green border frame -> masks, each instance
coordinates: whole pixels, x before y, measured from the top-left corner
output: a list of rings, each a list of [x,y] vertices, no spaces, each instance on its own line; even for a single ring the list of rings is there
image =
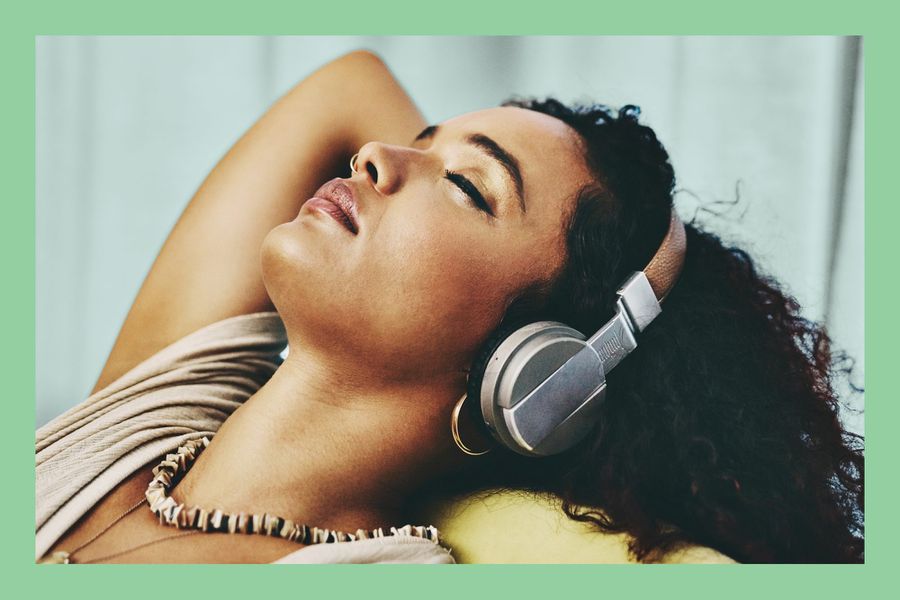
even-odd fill
[[[561,594],[704,595],[732,598],[801,593],[805,596],[834,597],[893,589],[891,543],[898,529],[891,509],[898,485],[887,476],[898,448],[888,429],[897,421],[898,405],[883,396],[889,371],[881,366],[891,355],[890,300],[896,287],[891,277],[866,277],[866,333],[868,411],[867,416],[867,565],[608,566],[564,565],[541,566],[465,565],[451,567],[322,565],[302,568],[258,566],[97,566],[74,569],[48,569],[34,565],[32,520],[34,500],[32,449],[34,426],[34,52],[36,35],[149,34],[673,34],[863,34],[866,75],[866,186],[870,199],[889,191],[884,163],[894,159],[890,145],[897,130],[896,12],[887,2],[860,0],[854,2],[761,0],[735,5],[707,0],[619,2],[604,6],[595,1],[557,0],[552,5],[463,0],[446,3],[339,0],[334,4],[257,0],[242,7],[210,0],[162,0],[141,4],[107,0],[71,2],[45,0],[1,8],[3,164],[5,192],[1,261],[5,277],[3,366],[12,383],[0,440],[9,466],[3,505],[7,517],[2,552],[5,591],[39,597],[53,593],[77,597],[155,598],[196,592],[206,597],[311,594],[447,597],[501,595],[544,597]],[[866,203],[866,274],[895,272],[888,229],[898,216],[898,202],[889,195],[887,200]]]

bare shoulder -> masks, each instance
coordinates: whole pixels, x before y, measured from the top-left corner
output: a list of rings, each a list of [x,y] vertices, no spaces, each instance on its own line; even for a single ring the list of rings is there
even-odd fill
[[[739,564],[735,560],[711,548],[702,546],[687,546],[675,550],[665,555],[659,562],[663,564]]]

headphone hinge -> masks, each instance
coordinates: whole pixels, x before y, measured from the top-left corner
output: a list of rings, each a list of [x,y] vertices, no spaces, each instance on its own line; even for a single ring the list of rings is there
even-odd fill
[[[618,304],[624,307],[626,313],[633,332],[640,333],[661,313],[661,307],[646,275],[643,271],[637,271],[630,276],[617,292],[619,296]]]
[[[646,328],[662,310],[644,271],[639,271],[632,274],[619,289],[615,316],[586,342],[599,356],[603,364],[604,371],[606,374],[637,347],[636,336]]]

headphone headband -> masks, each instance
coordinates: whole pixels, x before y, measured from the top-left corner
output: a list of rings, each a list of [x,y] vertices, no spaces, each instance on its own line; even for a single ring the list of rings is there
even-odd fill
[[[668,230],[657,251],[645,269],[644,272],[657,299],[661,303],[677,281],[684,263],[686,250],[686,233],[682,222],[677,215],[674,209],[672,209]]]

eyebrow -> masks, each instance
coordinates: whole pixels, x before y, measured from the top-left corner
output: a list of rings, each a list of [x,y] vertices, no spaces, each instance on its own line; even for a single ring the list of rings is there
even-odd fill
[[[517,159],[491,138],[486,135],[477,133],[467,135],[464,141],[475,146],[500,164],[514,183],[520,207],[522,213],[526,213],[524,198],[524,186],[520,168]],[[429,125],[416,136],[414,142],[432,139],[438,132],[440,128],[438,125]]]

